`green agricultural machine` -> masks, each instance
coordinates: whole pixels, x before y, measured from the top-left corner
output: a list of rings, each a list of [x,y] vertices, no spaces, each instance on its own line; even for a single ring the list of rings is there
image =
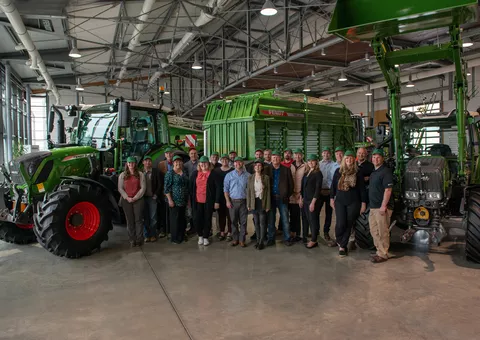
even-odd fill
[[[351,147],[362,138],[362,134],[356,132],[361,125],[361,119],[354,119],[351,113],[343,104],[331,102],[298,94],[294,95],[278,92],[274,90],[268,90],[228,97],[222,100],[214,101],[208,105],[204,121],[204,131],[205,155],[213,152],[226,153],[233,149],[240,155],[253,160],[256,148],[266,148],[282,150],[288,147],[293,149],[300,148],[304,150],[305,154],[321,154],[322,148],[327,146],[331,148],[340,145]]]
[[[58,115],[57,128],[57,144],[53,143],[48,135],[49,150],[27,154],[9,163],[9,172],[2,166],[1,171],[5,180],[0,188],[0,239],[14,243],[28,243],[36,240],[46,249],[55,255],[76,258],[87,255],[99,248],[102,242],[108,239],[108,233],[112,228],[112,221],[122,222],[122,214],[118,206],[119,194],[117,188],[118,173],[122,171],[127,158],[134,155],[140,163],[145,155],[151,155],[155,166],[163,159],[165,147],[170,146],[167,116],[165,107],[145,103],[124,101],[121,97],[106,104],[74,106],[66,108],[68,114],[75,117],[76,131],[70,144],[65,144],[64,121],[60,109],[52,106],[49,121],[49,133],[54,129],[54,114]],[[176,153],[186,156],[184,151],[177,147]]]
[[[204,146],[203,139],[203,127],[201,121],[169,115],[168,117],[170,136],[170,141],[171,143],[181,147],[187,152],[191,147],[195,147],[202,154]]]
[[[400,1],[366,0],[362,1],[338,0],[328,31],[350,41],[370,41],[387,84],[391,111],[389,119],[390,136],[377,146],[390,148],[388,163],[394,170],[396,181],[394,192],[395,198],[394,223],[405,230],[401,240],[407,242],[411,240],[438,245],[447,233],[442,224],[443,218],[458,215],[463,216],[466,233],[466,244],[465,249],[467,260],[480,263],[480,171],[478,143],[479,139],[479,120],[477,116],[466,111],[467,95],[466,64],[464,60],[460,25],[475,20],[478,5],[476,0],[406,0]],[[456,110],[439,117],[420,116],[415,113],[402,113],[400,106],[401,83],[400,70],[396,65],[430,61],[438,59],[451,61],[454,65],[455,81]],[[441,27],[449,27],[450,38],[448,42],[396,51],[392,46],[391,37]],[[452,154],[450,146],[443,144],[434,145],[422,155],[411,152],[412,136],[417,132],[417,144],[421,144],[421,131],[433,126],[456,132],[458,144],[458,155]],[[364,214],[356,223],[355,232],[357,242],[363,249],[373,246],[368,226],[368,214]]]

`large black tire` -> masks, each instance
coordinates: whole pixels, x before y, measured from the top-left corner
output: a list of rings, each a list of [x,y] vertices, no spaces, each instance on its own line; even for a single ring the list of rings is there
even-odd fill
[[[480,263],[480,187],[476,187],[469,190],[467,212],[467,217],[466,240],[465,249],[466,259],[471,262]]]
[[[100,248],[102,242],[108,240],[108,233],[112,228],[112,221],[110,201],[106,198],[107,194],[104,189],[99,186],[86,183],[63,184],[53,192],[46,195],[43,202],[39,203],[34,219],[35,224],[34,231],[38,241],[43,247],[55,255],[70,258],[78,258],[89,255],[94,251]]]
[[[369,207],[365,213],[360,215],[357,219],[354,226],[355,238],[356,243],[360,248],[365,249],[373,249],[375,248],[372,236],[371,235],[369,227]]]
[[[18,226],[14,223],[8,222],[0,222],[0,240],[10,243],[21,244],[27,244],[31,243],[36,242],[36,238],[34,233],[33,228],[22,228]]]

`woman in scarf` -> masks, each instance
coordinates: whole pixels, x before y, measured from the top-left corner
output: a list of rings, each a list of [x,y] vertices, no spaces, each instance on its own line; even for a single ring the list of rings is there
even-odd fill
[[[339,247],[339,256],[344,257],[348,255],[348,243],[351,230],[358,216],[366,210],[367,195],[363,176],[358,170],[355,160],[355,153],[349,149],[345,154],[340,167],[335,173],[330,191],[331,195],[330,203],[336,214],[336,226],[335,231],[336,237],[336,241]]]

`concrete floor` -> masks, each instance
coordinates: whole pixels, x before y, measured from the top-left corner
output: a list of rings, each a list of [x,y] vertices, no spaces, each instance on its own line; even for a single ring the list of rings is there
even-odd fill
[[[245,249],[229,247],[226,242],[215,241],[208,247],[199,247],[194,239],[183,245],[172,245],[165,240],[139,248],[130,249],[127,245],[126,229],[118,227],[112,232],[110,240],[101,252],[79,260],[68,260],[51,255],[37,245],[19,246],[0,242],[0,339],[47,340],[93,339],[97,340],[124,339],[276,339],[383,339],[480,339],[480,287],[480,266],[470,264],[463,259],[463,245],[457,241],[448,242],[428,254],[418,253],[410,246],[394,244],[392,250],[398,257],[382,264],[370,264],[368,251],[356,250],[348,258],[340,259],[336,250],[323,246],[309,251],[299,244],[287,248],[280,244],[259,252],[251,245]]]

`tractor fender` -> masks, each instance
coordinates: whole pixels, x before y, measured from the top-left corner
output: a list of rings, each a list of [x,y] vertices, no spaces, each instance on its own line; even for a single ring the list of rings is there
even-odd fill
[[[108,198],[112,208],[113,213],[115,218],[120,218],[121,214],[118,205],[118,203],[112,191],[103,184],[93,179],[76,176],[62,176],[61,179],[62,180],[61,184],[65,183],[66,182],[76,182],[87,183],[93,185],[99,186],[100,187],[108,194]]]

